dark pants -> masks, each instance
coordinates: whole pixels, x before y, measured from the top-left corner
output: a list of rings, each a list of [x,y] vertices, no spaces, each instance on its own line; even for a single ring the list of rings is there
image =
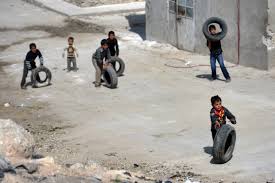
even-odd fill
[[[25,63],[24,65],[23,74],[21,82],[21,87],[24,87],[26,83],[26,79],[28,75],[28,72],[32,70],[29,70],[26,65]],[[40,81],[40,78],[38,74],[36,79],[38,80],[36,81]],[[36,67],[37,66],[32,64],[32,69],[35,69]]]
[[[226,79],[230,79],[230,76],[224,64],[224,61],[222,53],[218,55],[216,55],[212,53],[210,55],[210,59],[212,74],[212,78],[215,79],[217,78],[216,71],[216,62],[217,60],[220,65],[220,67],[224,76]]]
[[[214,141],[217,131],[216,129],[211,129],[212,137],[213,141]]]

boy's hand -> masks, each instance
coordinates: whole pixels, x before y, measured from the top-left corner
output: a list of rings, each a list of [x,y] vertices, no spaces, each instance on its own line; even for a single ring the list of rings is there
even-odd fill
[[[215,124],[215,128],[218,129],[221,127],[220,123],[217,121]]]

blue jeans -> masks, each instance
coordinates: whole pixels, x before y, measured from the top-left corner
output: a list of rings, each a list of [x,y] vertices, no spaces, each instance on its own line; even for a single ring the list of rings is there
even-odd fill
[[[224,76],[226,79],[230,79],[230,76],[224,64],[224,61],[222,53],[218,55],[212,54],[211,52],[210,56],[210,60],[212,73],[212,78],[215,79],[217,78],[216,71],[216,59],[220,65],[220,67]]]

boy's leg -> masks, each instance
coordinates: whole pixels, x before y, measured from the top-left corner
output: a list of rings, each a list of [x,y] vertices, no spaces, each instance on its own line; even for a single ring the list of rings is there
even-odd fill
[[[71,58],[67,57],[67,71],[70,71],[71,69]]]
[[[230,79],[230,76],[224,64],[224,61],[223,56],[221,53],[217,58],[221,68],[223,74],[226,80],[227,78],[227,80]]]
[[[212,79],[216,79],[217,78],[216,73],[216,57],[214,55],[210,54],[210,60],[212,75]]]
[[[23,74],[21,82],[21,88],[24,89],[25,87],[26,82],[26,78],[28,74],[28,70],[26,66],[24,64]]]
[[[211,129],[212,137],[213,141],[214,141],[217,131],[215,129]]]
[[[101,84],[101,70],[97,63],[97,60],[96,59],[92,59],[92,61],[96,71],[95,73],[95,77],[96,81],[95,82],[95,86],[100,86]]]
[[[72,58],[73,68],[74,71],[78,70],[77,69],[76,58]]]

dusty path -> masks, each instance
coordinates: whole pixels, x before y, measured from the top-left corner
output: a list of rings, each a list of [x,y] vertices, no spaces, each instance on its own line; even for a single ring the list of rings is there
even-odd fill
[[[6,92],[14,91],[10,97],[1,96],[1,104],[10,99],[24,103],[29,102],[34,106],[42,103],[49,119],[57,119],[62,121],[62,125],[69,126],[58,139],[66,148],[52,148],[52,153],[60,160],[67,163],[95,160],[111,168],[133,168],[133,163],[140,164],[139,169],[158,176],[169,176],[165,172],[181,170],[187,167],[194,167],[191,171],[212,178],[212,183],[222,179],[226,182],[262,182],[275,178],[275,161],[274,157],[275,147],[273,140],[275,136],[274,128],[275,112],[275,82],[273,73],[240,67],[231,68],[232,82],[227,84],[222,81],[211,82],[206,78],[210,68],[199,67],[191,69],[175,69],[164,66],[167,63],[177,65],[183,65],[176,59],[184,59],[193,63],[203,63],[208,62],[208,56],[201,56],[179,51],[169,47],[155,44],[145,43],[140,40],[136,40],[133,33],[120,33],[121,55],[128,66],[124,77],[119,78],[119,89],[112,90],[102,87],[96,90],[92,84],[94,77],[94,71],[90,59],[99,42],[105,35],[101,33],[71,33],[76,39],[76,44],[81,52],[78,61],[80,71],[68,73],[64,70],[65,66],[65,60],[61,58],[61,50],[66,43],[66,35],[52,34],[49,30],[42,27],[43,34],[35,32],[30,28],[31,34],[27,39],[15,40],[11,46],[4,45],[6,49],[1,52],[1,62],[15,63],[9,66],[5,66],[4,70],[13,81],[9,80],[9,88],[5,88]],[[212,144],[209,127],[210,97],[216,94],[222,96],[224,103],[237,117],[238,122],[237,128],[238,138],[234,157],[227,165],[214,165],[210,163],[211,159],[209,151]],[[53,71],[53,86],[25,91],[20,90],[18,84],[21,78],[22,58],[27,50],[28,43],[35,40],[45,57],[46,65]],[[51,27],[65,26],[64,19],[54,14],[48,16],[50,21],[58,21]],[[39,22],[35,24],[26,22],[20,28],[39,26],[46,24]],[[24,17],[30,5],[24,3],[25,10],[19,10],[18,17]],[[20,113],[12,110],[4,112],[6,116]],[[164,168],[155,164],[160,162],[166,162]],[[23,24],[26,19],[19,20],[17,25]],[[1,80],[1,87],[5,87],[7,83]],[[11,40],[14,36],[8,36],[6,40]],[[15,34],[8,29],[5,33]],[[6,56],[21,53],[22,55]],[[28,32],[24,29],[16,31]],[[20,114],[17,119],[21,118]]]

